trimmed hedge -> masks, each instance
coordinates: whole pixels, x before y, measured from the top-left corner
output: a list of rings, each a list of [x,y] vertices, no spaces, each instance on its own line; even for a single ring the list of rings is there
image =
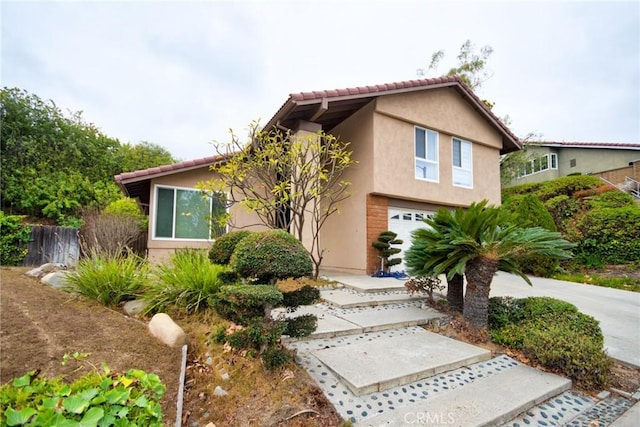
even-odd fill
[[[256,279],[258,283],[274,283],[276,279],[293,278],[311,275],[313,268],[312,261],[307,251],[299,240],[284,230],[269,230],[263,232],[252,234],[244,238],[238,243],[230,260],[230,267],[244,278]]]
[[[242,239],[255,233],[256,232],[245,230],[241,230],[237,231],[231,231],[217,238],[210,249],[209,254],[209,258],[213,263],[218,264],[225,265],[229,264],[230,259],[237,245]]]
[[[234,286],[223,286],[216,296],[212,297],[209,301],[210,306],[214,307],[220,316],[239,324],[247,326],[258,320],[264,319],[266,315],[265,311],[267,307],[274,307],[282,303],[283,299],[283,294],[273,286],[269,285],[236,285]]]
[[[494,297],[489,299],[489,319],[491,341],[516,349],[520,349],[528,358],[550,369],[559,371],[574,381],[578,386],[588,389],[601,389],[608,384],[612,363],[603,350],[604,339],[598,321],[592,317],[579,312],[575,306],[564,301],[546,297],[532,297],[521,299],[515,299],[508,297]]]
[[[596,209],[588,212],[577,222],[576,227],[579,233],[578,240],[579,245],[578,249],[579,253],[598,257],[604,264],[620,264],[637,261],[640,257],[640,208],[634,207]]]

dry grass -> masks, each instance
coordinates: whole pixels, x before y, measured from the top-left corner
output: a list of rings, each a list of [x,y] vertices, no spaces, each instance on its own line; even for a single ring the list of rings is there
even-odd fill
[[[323,287],[332,286],[336,285],[336,282],[331,281],[323,279],[315,279],[304,277],[303,278],[291,279],[292,278],[287,279],[279,280],[276,285],[278,289],[282,292],[289,292],[297,290],[301,288],[306,285],[309,285],[315,287]]]
[[[190,336],[190,345],[185,388],[185,402],[183,424],[190,425],[194,420],[203,426],[211,422],[218,426],[232,425],[237,426],[339,426],[342,422],[338,414],[306,372],[293,363],[271,372],[264,371],[259,357],[243,352],[227,350],[220,344],[216,343],[214,337],[215,331],[230,324],[209,311],[176,320]],[[229,394],[225,396],[214,396],[216,385],[221,387]],[[223,374],[228,374],[229,379],[223,379]]]

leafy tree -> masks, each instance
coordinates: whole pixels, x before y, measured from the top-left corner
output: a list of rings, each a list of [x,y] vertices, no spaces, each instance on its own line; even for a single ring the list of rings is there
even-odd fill
[[[132,144],[126,143],[121,145],[118,154],[121,160],[120,165],[122,172],[129,172],[158,166],[171,164],[177,161],[168,150],[161,146],[147,141],[143,141],[137,144]]]
[[[424,269],[437,275],[446,273],[448,278],[452,278],[455,274],[466,276],[467,284],[464,305],[464,318],[471,325],[480,329],[487,328],[489,291],[492,279],[497,270],[501,270],[519,275],[531,286],[530,280],[521,270],[518,261],[522,256],[537,254],[560,259],[570,258],[571,254],[568,250],[576,246],[561,238],[560,234],[537,227],[529,228],[522,228],[512,223],[510,214],[501,208],[490,205],[485,201],[474,203],[466,209],[459,208],[451,212],[441,207],[434,217],[424,220],[430,228],[422,230],[420,234],[415,234],[413,244],[422,244],[424,248],[421,253]]]
[[[230,204],[236,203],[254,212],[262,223],[270,228],[288,230],[301,241],[307,232],[312,240],[307,248],[313,261],[315,274],[318,275],[324,251],[320,244],[320,230],[330,216],[338,212],[338,204],[349,196],[348,189],[350,183],[343,179],[344,172],[354,161],[346,143],[331,135],[320,132],[303,139],[274,129],[260,130],[256,122],[250,125],[249,142],[245,144],[232,132],[232,141],[224,146],[215,146],[219,154],[225,156],[225,161],[212,165],[211,170],[215,172],[215,178],[202,184],[203,189],[214,192],[228,191]]]
[[[452,68],[444,75],[449,76],[457,75],[473,90],[479,88],[487,80],[492,76],[485,69],[488,58],[493,54],[493,47],[486,45],[481,47],[479,52],[476,52],[474,44],[470,40],[466,40],[463,44],[457,57],[458,61],[458,65]],[[440,50],[432,54],[430,65],[426,69],[422,68],[417,70],[418,76],[423,77],[431,72],[435,72],[445,55],[444,50]]]
[[[20,89],[4,87],[0,92],[0,154],[2,206],[7,211],[60,220],[79,216],[79,207],[94,206],[102,207],[123,196],[113,181],[113,176],[124,171],[150,167],[174,162],[168,152],[157,145],[146,143],[121,146],[119,141],[105,135],[93,124],[85,122],[80,112],[66,114],[51,101],[44,101],[36,95]]]

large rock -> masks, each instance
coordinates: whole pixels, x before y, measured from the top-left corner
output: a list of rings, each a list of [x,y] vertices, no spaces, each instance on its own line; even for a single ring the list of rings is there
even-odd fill
[[[131,300],[133,301],[128,301],[124,304],[123,309],[127,315],[131,316],[135,316],[139,314],[147,307],[148,303],[143,300]]]
[[[170,347],[178,347],[187,343],[187,338],[185,333],[182,328],[173,321],[170,316],[164,313],[159,313],[154,315],[149,323],[148,327],[151,334]]]
[[[65,264],[53,263],[46,263],[25,273],[28,277],[40,278],[46,275],[46,274],[61,270],[65,270],[66,268]]]
[[[54,288],[58,289],[62,289],[68,286],[67,275],[70,273],[67,271],[57,271],[55,272],[49,273],[42,277],[41,282]]]

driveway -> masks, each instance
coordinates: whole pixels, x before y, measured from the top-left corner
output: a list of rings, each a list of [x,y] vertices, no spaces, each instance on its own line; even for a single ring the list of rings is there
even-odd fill
[[[499,271],[492,282],[490,296],[511,296],[519,298],[533,296],[543,296],[552,297],[572,303],[582,312],[590,315],[599,320],[604,336],[605,345],[608,355],[626,364],[640,368],[640,293],[581,284],[544,278],[530,277],[534,286],[528,286],[520,277]]]

